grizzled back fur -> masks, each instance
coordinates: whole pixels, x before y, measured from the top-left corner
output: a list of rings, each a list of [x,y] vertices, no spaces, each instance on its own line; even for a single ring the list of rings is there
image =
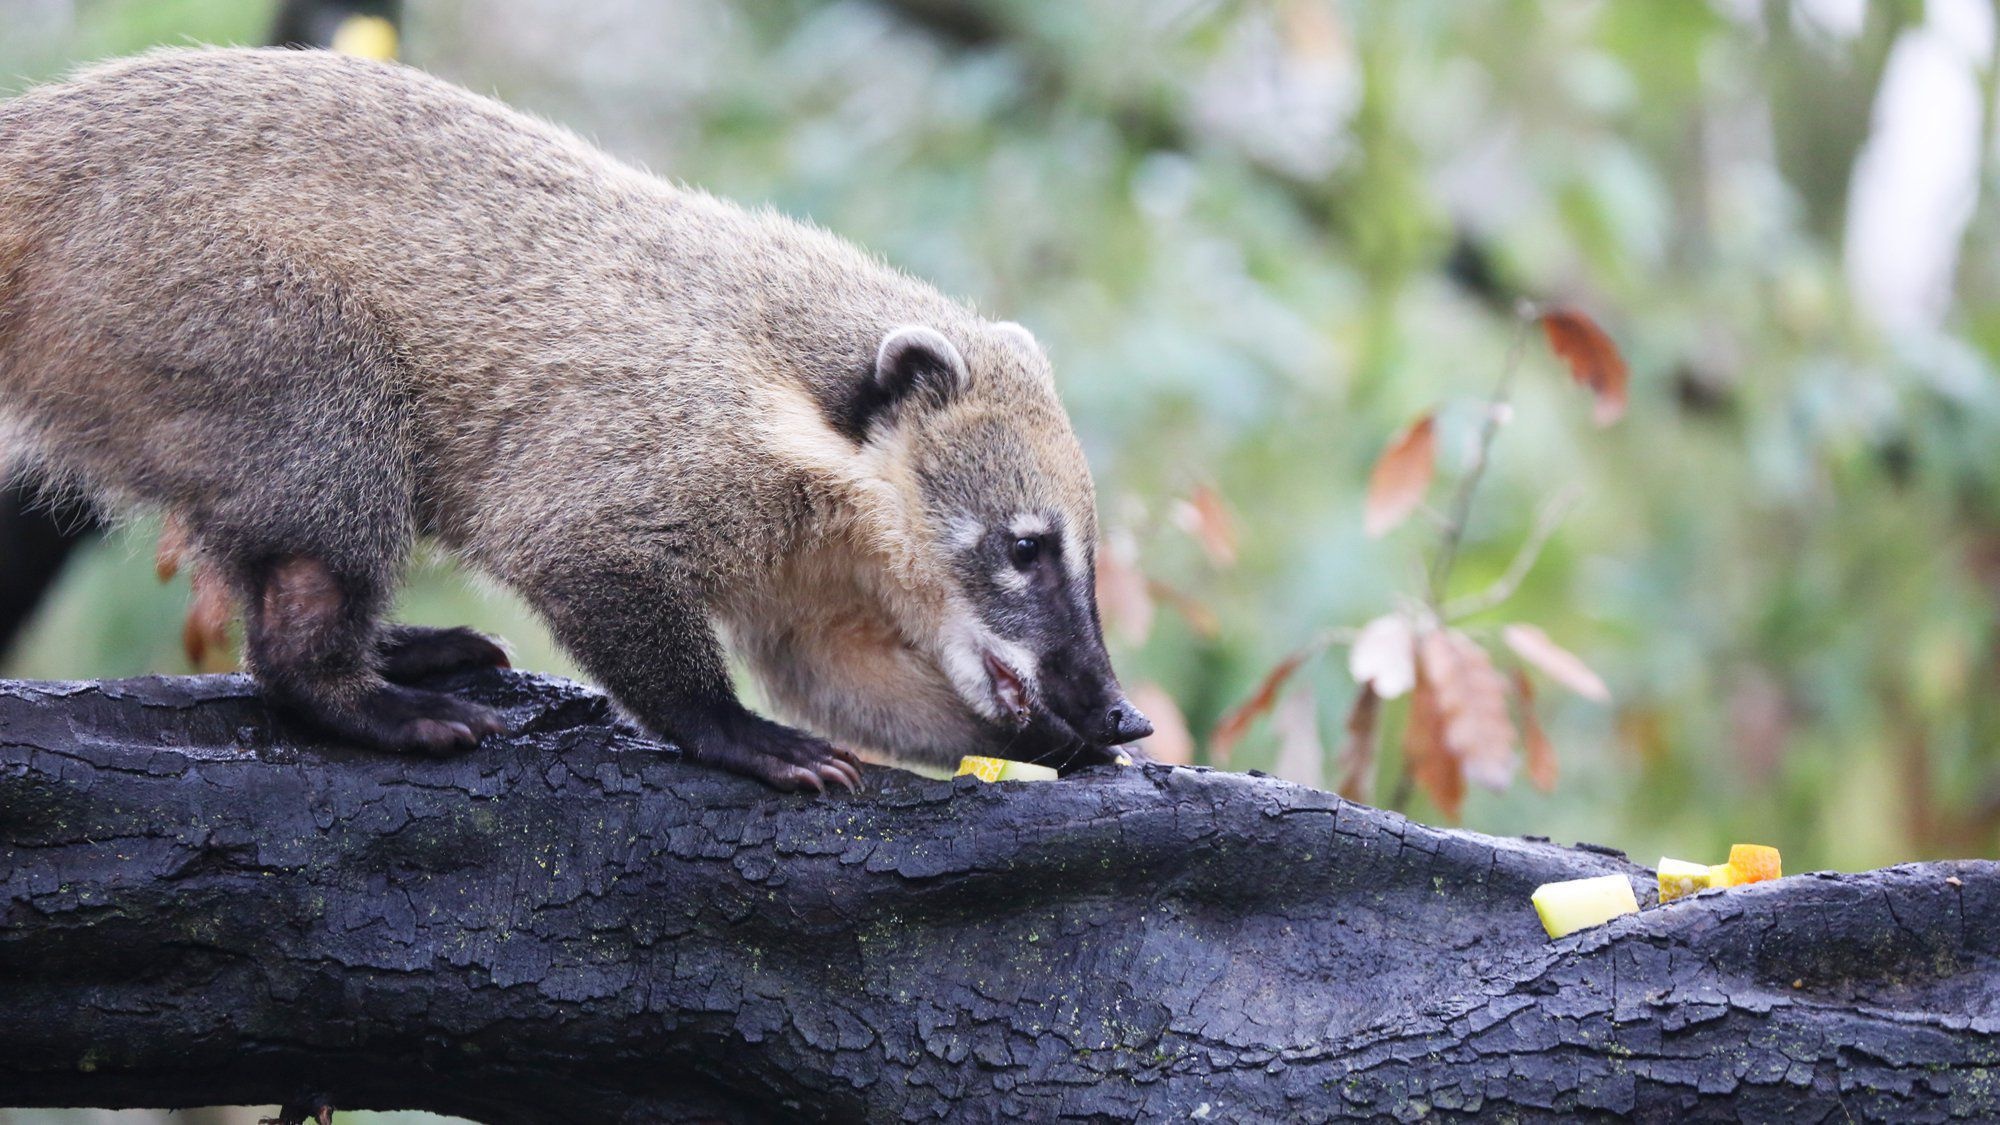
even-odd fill
[[[746,437],[790,416],[798,394],[836,435],[886,333],[902,323],[927,323],[956,341],[985,385],[1056,408],[1042,372],[1027,375],[971,311],[816,228],[675,187],[607,157],[567,132],[405,67],[311,52],[170,50],[111,64],[6,103],[0,165],[0,322],[37,335],[0,355],[0,399],[17,411],[36,390],[84,384],[122,364],[158,375],[202,361],[202,351],[263,344],[228,337],[226,309],[315,290],[317,327],[362,343],[388,386],[322,388],[328,407],[395,396],[409,405],[406,459],[426,526],[484,557],[520,523],[563,517],[540,501],[574,484],[635,493],[626,507],[724,511],[727,523],[678,546],[700,556],[717,540],[774,550],[766,530],[810,516],[788,471],[739,491]],[[212,471],[213,451],[162,442],[140,491],[170,505],[193,499],[185,478]],[[105,421],[39,418],[35,428],[62,426],[63,461]],[[587,481],[563,480],[566,465],[589,465]],[[704,572],[729,569],[728,558],[702,557]],[[605,481],[601,458],[626,468]],[[252,374],[268,390],[277,372]]]

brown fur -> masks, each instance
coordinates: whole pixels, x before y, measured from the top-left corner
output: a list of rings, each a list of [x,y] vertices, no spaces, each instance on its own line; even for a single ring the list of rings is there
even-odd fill
[[[193,551],[230,581],[247,611],[251,668],[294,701],[376,699],[382,691],[379,614],[415,534],[428,534],[530,597],[565,643],[638,717],[718,761],[786,785],[845,779],[849,770],[735,712],[709,625],[725,624],[788,712],[857,745],[936,758],[1003,749],[1012,736],[974,689],[968,645],[1002,645],[968,602],[946,550],[957,508],[1061,512],[1073,568],[1087,566],[1096,530],[1089,478],[1038,348],[1018,329],[995,324],[816,228],[673,186],[604,155],[570,134],[405,67],[311,52],[170,50],[105,65],[0,105],[0,408],[37,464],[112,504],[165,508],[185,524]],[[884,338],[913,323],[935,331],[963,358],[964,386],[860,415]],[[383,695],[380,710],[414,723],[441,705]],[[353,736],[394,745],[400,737],[330,713],[317,717]],[[735,761],[727,743],[756,744],[800,769]],[[843,419],[880,417],[864,434]]]

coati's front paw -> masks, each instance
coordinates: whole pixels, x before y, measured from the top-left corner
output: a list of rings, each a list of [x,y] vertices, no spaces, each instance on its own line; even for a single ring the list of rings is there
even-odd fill
[[[444,694],[387,684],[363,699],[353,720],[359,728],[353,732],[357,739],[386,750],[441,755],[472,750],[484,735],[504,732],[507,726],[497,711]],[[347,725],[336,721],[335,727]]]
[[[417,626],[391,626],[383,629],[378,645],[381,675],[392,682],[405,684],[448,673],[490,667],[510,668],[508,653],[495,640],[469,628],[437,628]]]
[[[777,789],[788,792],[809,789],[821,793],[830,781],[854,792],[860,785],[860,759],[853,753],[805,733],[750,715],[746,720],[698,741],[689,751],[694,759],[763,781]]]

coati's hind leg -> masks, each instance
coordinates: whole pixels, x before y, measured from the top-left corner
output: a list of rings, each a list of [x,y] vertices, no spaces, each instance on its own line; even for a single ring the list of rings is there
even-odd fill
[[[338,572],[325,559],[294,554],[252,568],[246,606],[246,656],[264,688],[310,722],[344,738],[385,749],[440,753],[472,749],[482,735],[504,731],[505,723],[490,709],[443,694],[387,683],[375,668],[376,615],[382,598],[380,585],[368,573]]]
[[[378,644],[380,674],[387,680],[406,684],[449,673],[491,667],[505,668],[512,666],[506,650],[493,639],[467,627],[439,628],[389,624],[381,629]]]
[[[713,626],[673,569],[636,559],[557,558],[549,551],[519,583],[549,623],[558,640],[617,701],[654,732],[675,739],[693,759],[762,780],[780,790],[823,789],[830,782],[854,790],[860,784],[859,759],[850,751],[750,712],[735,696]],[[606,536],[588,535],[587,540],[603,541]]]
[[[379,616],[418,526],[415,410],[396,340],[371,307],[313,268],[310,257],[280,252],[262,240],[236,237],[229,221],[188,221],[134,255],[126,238],[54,239],[33,264],[35,282],[6,313],[9,335],[39,345],[0,350],[0,391],[60,472],[110,496],[167,509],[185,521],[201,561],[232,586],[244,611],[247,665],[274,700],[336,735],[377,747],[437,751],[468,747],[502,723],[486,708],[387,682],[380,673]]]

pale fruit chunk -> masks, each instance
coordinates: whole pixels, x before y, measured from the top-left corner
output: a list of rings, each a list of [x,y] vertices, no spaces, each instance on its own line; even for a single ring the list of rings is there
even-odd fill
[[[1637,912],[1639,908],[1629,880],[1620,874],[1550,883],[1537,887],[1530,899],[1550,937],[1559,938],[1585,928],[1601,924],[1616,916]]]
[[[1659,900],[1663,903],[1697,893],[1712,886],[1711,869],[1710,865],[1662,857],[1658,866]]]
[[[970,774],[988,782],[1009,781],[1049,781],[1058,779],[1058,771],[1054,768],[1004,759],[976,756],[966,756],[961,759],[956,775]]]

